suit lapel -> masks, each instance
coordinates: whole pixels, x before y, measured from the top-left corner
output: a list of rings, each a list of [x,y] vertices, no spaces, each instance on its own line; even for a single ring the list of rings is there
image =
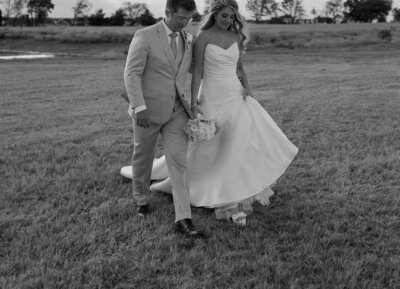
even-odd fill
[[[164,20],[161,20],[158,25],[157,30],[159,39],[162,47],[165,53],[169,63],[172,69],[174,74],[178,73],[177,72],[177,70],[175,68],[174,61],[175,63],[174,58],[169,43],[166,33],[164,26],[163,28],[163,23],[160,22]]]
[[[182,42],[183,44],[183,57],[184,57],[187,51],[187,34],[183,29],[180,33]]]

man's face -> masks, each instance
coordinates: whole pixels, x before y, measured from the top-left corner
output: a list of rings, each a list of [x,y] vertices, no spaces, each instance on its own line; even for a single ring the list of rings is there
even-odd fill
[[[166,21],[165,21],[168,27],[173,31],[178,32],[176,31],[181,31],[183,28],[187,26],[187,24],[191,22],[194,12],[191,12],[186,10],[182,8],[179,8],[177,12],[174,12],[166,11]]]

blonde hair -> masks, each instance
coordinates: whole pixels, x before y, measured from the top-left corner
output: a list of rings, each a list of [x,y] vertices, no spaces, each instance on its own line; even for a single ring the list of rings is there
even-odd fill
[[[214,16],[224,9],[226,8],[230,8],[235,12],[235,17],[232,25],[227,29],[229,30],[238,34],[239,34],[241,40],[242,48],[246,48],[249,41],[250,36],[248,31],[247,24],[245,18],[238,12],[239,8],[237,2],[234,0],[215,0],[211,1],[211,5],[209,13],[205,16],[200,25],[199,32],[210,28],[214,25],[215,21]]]

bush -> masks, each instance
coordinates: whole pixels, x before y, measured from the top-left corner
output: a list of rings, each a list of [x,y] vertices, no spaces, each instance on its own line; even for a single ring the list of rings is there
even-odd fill
[[[28,32],[27,32],[20,30],[11,30],[5,29],[1,31],[0,32],[0,39],[26,39],[30,38]]]
[[[261,43],[261,38],[259,34],[254,34],[253,36],[252,34],[251,41],[251,42],[257,45],[260,45]]]
[[[392,39],[392,31],[388,29],[383,29],[385,30],[378,30],[378,37],[383,40],[390,42]]]

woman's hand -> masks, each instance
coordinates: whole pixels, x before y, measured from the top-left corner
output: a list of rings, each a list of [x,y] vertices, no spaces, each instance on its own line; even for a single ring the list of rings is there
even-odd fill
[[[253,96],[252,92],[246,89],[243,89],[243,99],[245,102],[248,96],[253,97]]]

